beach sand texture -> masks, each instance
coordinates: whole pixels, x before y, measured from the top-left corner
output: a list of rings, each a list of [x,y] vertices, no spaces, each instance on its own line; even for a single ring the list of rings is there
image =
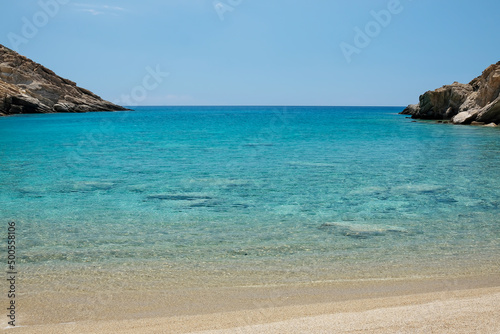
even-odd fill
[[[341,295],[348,290],[342,290],[339,285],[293,288],[294,293],[286,292],[288,287],[282,287],[280,294],[290,296],[281,306],[273,306],[272,302],[257,304],[261,291],[247,291],[240,295],[252,296],[256,292],[255,297],[237,299],[238,290],[228,290],[225,295],[216,289],[203,292],[195,292],[185,296],[184,302],[198,298],[207,298],[212,294],[220,294],[220,299],[208,299],[203,303],[204,308],[199,307],[183,311],[177,307],[178,315],[164,317],[160,304],[157,310],[146,315],[123,312],[123,306],[109,309],[107,319],[61,323],[49,323],[9,329],[9,333],[193,333],[201,334],[260,333],[490,333],[500,333],[500,287],[496,286],[466,289],[466,285],[473,286],[473,280],[454,281],[455,290],[446,289],[442,281],[428,281],[369,283],[352,286],[361,293],[353,299]],[[479,279],[480,285],[494,285],[496,280],[490,278],[486,280]],[[129,306],[142,302],[130,296]],[[332,302],[325,302],[329,290]],[[433,292],[410,293],[423,289]]]

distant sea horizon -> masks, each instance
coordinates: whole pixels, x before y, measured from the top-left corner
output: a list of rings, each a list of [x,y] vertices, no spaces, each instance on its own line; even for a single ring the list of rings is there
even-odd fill
[[[383,108],[406,108],[406,105],[284,105],[278,104],[274,105],[258,104],[247,104],[249,105],[241,104],[233,104],[235,105],[227,104],[223,104],[219,105],[213,104],[201,104],[199,105],[138,105],[132,106],[128,105],[124,105],[124,107],[132,109],[135,107],[139,108],[158,107],[163,107],[167,108],[176,107],[184,107],[188,108],[191,107],[240,107],[244,108],[249,107],[288,107],[292,108],[297,107],[326,108],[370,108],[374,107]]]

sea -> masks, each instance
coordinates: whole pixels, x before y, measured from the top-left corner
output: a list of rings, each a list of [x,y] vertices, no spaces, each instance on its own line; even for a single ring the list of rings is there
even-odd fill
[[[244,106],[144,107],[122,112],[20,115],[0,118],[0,210],[5,246],[9,221],[15,223],[17,268],[22,281],[32,290],[83,289],[89,284],[138,284],[145,288],[176,286],[246,286],[333,281],[375,280],[498,274],[500,266],[500,128],[441,124],[431,121],[416,121],[398,113],[403,107],[326,107]]]

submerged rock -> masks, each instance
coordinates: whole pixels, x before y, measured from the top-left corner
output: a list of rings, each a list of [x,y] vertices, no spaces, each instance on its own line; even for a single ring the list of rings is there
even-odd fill
[[[127,109],[104,100],[86,89],[79,87],[73,82],[57,75],[49,69],[5,47],[0,44],[0,116],[4,115],[38,113],[65,112],[112,111],[127,110]]]
[[[463,84],[456,82],[451,85],[444,86],[433,91],[429,91],[421,95],[419,99],[419,104],[410,105],[400,113],[410,115],[414,118],[421,119],[446,120],[450,120],[455,124],[469,124],[476,122],[487,124],[492,123],[498,124],[500,121],[500,62],[490,66],[478,77],[473,80],[468,84]]]
[[[344,236],[357,239],[367,239],[373,237],[384,236],[390,233],[402,234],[406,234],[409,232],[406,230],[398,227],[390,226],[380,226],[368,224],[363,224],[355,222],[334,222],[330,223],[324,223],[317,227],[321,230],[325,230],[330,233]]]

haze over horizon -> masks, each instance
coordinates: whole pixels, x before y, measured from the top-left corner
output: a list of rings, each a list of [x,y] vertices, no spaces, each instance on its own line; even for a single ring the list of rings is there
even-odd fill
[[[272,2],[237,0],[191,0],[147,1],[147,5],[129,0],[84,1],[56,0],[28,0],[2,4],[2,12],[7,13],[0,23],[0,43],[26,56],[108,100],[124,105],[318,105],[353,106],[401,106],[418,102],[418,96],[425,91],[456,81],[466,83],[479,75],[487,66],[500,60],[500,45],[496,42],[500,3],[489,0],[479,6],[471,1],[389,0],[338,2],[322,0],[313,3],[302,0]]]

